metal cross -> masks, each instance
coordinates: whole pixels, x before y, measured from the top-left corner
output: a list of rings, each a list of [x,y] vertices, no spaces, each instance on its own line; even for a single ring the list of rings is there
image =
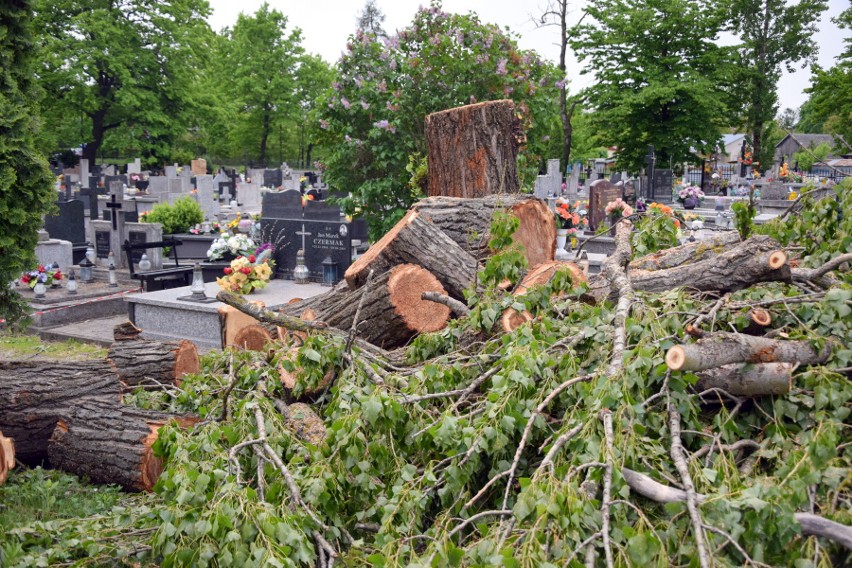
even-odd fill
[[[300,235],[302,238],[302,250],[305,251],[305,236],[309,236],[313,233],[306,232],[305,229],[304,222],[302,225],[302,230],[300,231],[296,231],[295,233],[296,235]]]
[[[104,205],[112,210],[111,214],[112,220],[113,230],[116,231],[118,230],[117,218],[119,211],[123,207],[122,203],[116,202],[116,194],[113,193],[111,196],[111,201]]]

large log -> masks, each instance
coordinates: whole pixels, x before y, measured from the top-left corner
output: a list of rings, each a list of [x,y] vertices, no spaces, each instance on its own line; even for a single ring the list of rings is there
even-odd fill
[[[787,263],[787,255],[774,240],[767,236],[758,235],[736,245],[719,253],[706,251],[706,257],[700,261],[671,268],[656,270],[635,269],[628,272],[634,290],[650,292],[661,292],[680,287],[685,287],[699,291],[730,292],[746,288],[758,282],[771,281],[780,281],[789,282],[791,278],[790,268]],[[591,281],[590,292],[596,299],[601,300],[610,296],[611,291],[605,278],[601,275]]]
[[[113,343],[108,353],[107,359],[113,365],[124,388],[144,386],[180,385],[182,379],[185,375],[198,373],[200,369],[197,347],[189,340],[169,341],[124,340]]]
[[[358,335],[367,341],[384,348],[393,348],[404,344],[416,334],[440,330],[446,325],[451,311],[447,306],[421,299],[423,292],[430,291],[447,294],[438,279],[427,270],[414,264],[402,264],[375,278],[369,285],[361,288],[351,295],[351,300],[340,306],[336,306],[334,311],[320,311],[319,320],[342,330],[350,329],[362,294],[365,294],[359,320]]]
[[[520,131],[519,122],[515,115],[514,101],[509,100],[496,100],[459,107],[427,115],[425,119],[425,132],[428,151],[428,192],[430,196],[477,197],[497,193],[516,193],[520,186],[517,170],[517,156]]]
[[[87,400],[75,406],[68,416],[59,421],[49,441],[48,452],[52,466],[77,475],[86,476],[96,483],[118,484],[128,491],[150,491],[162,472],[163,464],[153,453],[151,446],[157,440],[159,428],[175,419],[183,428],[199,422],[199,418],[138,409],[120,404]]]
[[[777,340],[748,335],[720,332],[706,337],[693,344],[676,345],[669,349],[665,358],[668,367],[673,370],[700,371],[735,363],[770,363],[774,362],[795,363],[802,365],[812,365],[824,363],[830,355],[833,345],[829,343],[819,350],[815,349],[809,341]]]
[[[515,297],[523,295],[534,288],[548,283],[559,270],[565,270],[569,273],[574,286],[587,282],[587,277],[576,263],[562,261],[549,261],[541,264],[526,274],[520,283],[512,293]],[[504,310],[501,319],[501,325],[504,331],[509,332],[533,319],[528,311],[520,312],[511,307]]]
[[[9,438],[4,437],[2,432],[0,432],[0,485],[4,484],[7,478],[9,470],[13,469],[15,465],[15,451],[13,441]]]
[[[95,398],[117,404],[120,397],[119,384],[112,366],[105,361],[75,362],[71,363],[14,361],[0,363],[0,430],[14,440],[17,458],[25,464],[35,465],[47,458],[47,445],[58,420],[69,413],[83,399]]]
[[[497,194],[475,199],[465,199],[446,197],[431,197],[417,202],[412,208],[443,231],[463,249],[469,252],[480,261],[489,255],[488,242],[490,238],[490,229],[494,211],[499,210],[510,212],[520,220],[519,226],[513,236],[515,242],[524,246],[529,267],[533,268],[544,262],[553,260],[555,251],[556,226],[554,216],[547,204],[540,200],[529,195]]]
[[[705,391],[709,389],[717,388],[736,396],[754,397],[786,394],[790,392],[792,385],[792,374],[794,367],[793,363],[776,362],[759,364],[732,364],[696,372],[699,379],[696,385],[697,391]]]
[[[709,239],[693,242],[689,242],[683,245],[660,251],[632,260],[628,266],[629,270],[645,270],[652,271],[678,267],[685,264],[697,262],[717,255],[736,246],[740,241],[739,233],[735,231],[725,231],[713,235]]]
[[[371,269],[376,275],[381,274],[400,264],[410,263],[421,266],[433,274],[442,284],[450,296],[459,299],[463,298],[463,292],[474,280],[479,267],[476,259],[460,247],[435,225],[426,220],[417,211],[411,210],[387,233],[375,243],[346,270],[345,279],[352,289],[359,288],[365,281]]]

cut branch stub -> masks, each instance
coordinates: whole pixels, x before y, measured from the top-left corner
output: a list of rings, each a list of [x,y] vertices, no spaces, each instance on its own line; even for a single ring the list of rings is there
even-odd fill
[[[2,432],[0,432],[0,485],[4,484],[7,478],[9,470],[13,469],[15,465],[15,450],[13,440],[3,436]]]
[[[518,128],[514,102],[510,100],[496,100],[459,107],[427,115],[425,119],[425,132],[428,149],[428,165],[429,195],[471,198],[497,193],[517,193],[520,186],[517,170],[517,155],[519,143],[516,137]]]
[[[287,395],[294,398],[294,390],[296,386],[301,380],[302,368],[296,363],[299,350],[299,347],[291,347],[287,353],[286,358],[293,366],[293,371],[288,371],[284,364],[279,363],[278,370],[281,382]],[[318,384],[316,388],[310,389],[304,388],[297,399],[301,400],[308,399],[322,393],[331,383],[334,377],[334,368],[330,368],[325,374],[322,381]]]
[[[695,388],[700,391],[717,388],[736,396],[754,397],[786,394],[790,392],[792,385],[792,373],[795,366],[793,363],[776,362],[760,364],[732,364],[697,372],[699,380]]]
[[[801,365],[811,365],[824,363],[830,355],[832,346],[828,344],[818,352],[808,341],[784,341],[733,333],[715,333],[693,344],[684,344],[671,347],[666,354],[666,363],[671,370],[698,371],[715,368],[734,363],[765,363],[778,362],[797,363]]]
[[[548,283],[559,270],[567,270],[571,277],[573,284],[576,285],[587,282],[587,278],[580,267],[574,263],[561,261],[549,261],[541,264],[526,274],[513,293],[515,297],[523,295],[534,288]],[[504,310],[501,319],[502,329],[506,332],[510,332],[534,318],[528,311],[519,312],[511,307]]]

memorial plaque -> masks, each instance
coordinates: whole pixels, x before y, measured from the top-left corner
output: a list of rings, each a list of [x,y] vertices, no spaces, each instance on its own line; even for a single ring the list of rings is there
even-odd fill
[[[305,256],[305,264],[308,268],[312,279],[322,282],[323,278],[323,262],[327,257],[336,264],[337,276],[336,282],[340,280],[351,263],[351,234],[347,223],[335,222],[311,222],[305,221],[306,230],[312,234],[307,237]]]
[[[589,208],[588,217],[590,230],[596,231],[598,227],[606,218],[605,208],[608,203],[623,196],[621,188],[615,186],[608,181],[603,180],[594,182],[590,188]]]
[[[146,242],[146,233],[139,231],[128,231],[128,241],[133,245],[141,244]],[[131,250],[131,258],[133,263],[138,264],[142,256],[146,251],[143,249]]]
[[[670,169],[655,169],[654,171],[651,189],[651,199],[658,201],[670,202],[671,200],[672,190],[674,179],[673,171]]]
[[[95,231],[95,243],[96,257],[105,259],[109,257],[109,253],[111,252],[110,231]]]

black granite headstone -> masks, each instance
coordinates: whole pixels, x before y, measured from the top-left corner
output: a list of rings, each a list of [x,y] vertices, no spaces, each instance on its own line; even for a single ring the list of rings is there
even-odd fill
[[[146,233],[143,231],[128,231],[128,239],[130,243],[134,245],[141,244],[146,242]],[[132,262],[137,264],[141,260],[142,254],[146,252],[142,249],[136,249],[131,251],[131,256]]]
[[[110,235],[110,231],[95,231],[95,249],[97,258],[108,258],[111,251]]]
[[[57,215],[45,215],[44,229],[47,231],[51,238],[69,241],[73,244],[82,244],[86,242],[84,212],[85,207],[83,201],[76,199],[72,200],[55,203],[58,209]]]
[[[339,206],[329,204],[324,201],[307,200],[304,210],[304,215],[305,219],[316,220],[320,220],[341,221],[341,211]]]
[[[296,264],[297,251],[305,245],[305,264],[309,270],[311,280],[319,282],[323,279],[323,261],[329,257],[336,265],[338,281],[351,263],[351,233],[347,223],[330,221],[307,221],[264,218],[261,222],[261,232],[265,235],[271,235],[271,241],[275,246],[274,258],[276,263],[276,273],[285,277],[291,277]]]
[[[668,202],[670,202],[672,192],[674,177],[672,169],[655,169],[653,175],[653,180],[651,190],[651,196],[653,200]]]
[[[263,194],[261,218],[286,219],[301,219],[303,215],[302,200],[301,192],[294,190],[290,190],[282,192],[267,192]]]
[[[283,172],[279,169],[268,169],[263,171],[263,186],[277,188],[283,185]]]
[[[113,182],[119,182],[122,184],[126,185],[128,181],[127,176],[123,175],[114,175],[110,176],[105,176],[104,181],[105,188],[110,188]]]

